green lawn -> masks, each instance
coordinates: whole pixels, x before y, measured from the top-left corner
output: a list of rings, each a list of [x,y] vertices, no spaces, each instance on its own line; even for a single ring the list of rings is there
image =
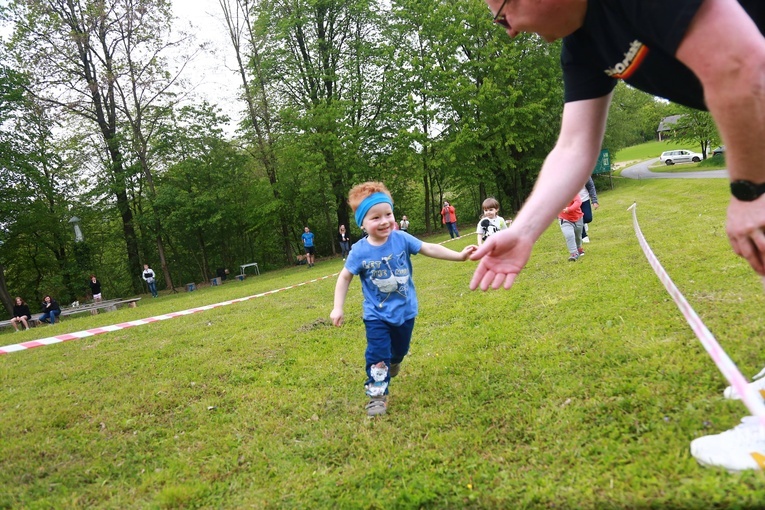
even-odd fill
[[[625,148],[615,153],[612,158],[613,162],[616,163],[631,161],[641,161],[652,158],[658,158],[662,152],[669,150],[681,149],[698,150],[689,146],[689,144],[684,142],[679,143],[671,139],[666,141],[653,141]]]
[[[470,292],[466,287],[475,265],[414,257],[414,274],[421,306],[410,355],[392,386],[388,415],[371,420],[364,415],[363,374],[364,333],[358,280],[351,284],[343,329],[329,326],[334,280],[328,279],[231,306],[102,335],[0,356],[0,508],[513,508],[759,508],[765,500],[765,479],[761,473],[734,474],[700,467],[688,454],[691,439],[730,428],[747,412],[741,403],[722,399],[725,382],[648,265],[634,235],[628,206],[637,200],[641,227],[657,256],[703,320],[746,375],[757,373],[765,362],[761,353],[765,299],[759,279],[731,252],[723,228],[728,192],[725,180],[617,180],[615,191],[602,190],[585,258],[570,264],[559,228],[553,224],[538,243],[528,265],[510,291]],[[142,301],[138,308],[79,318],[17,334],[0,333],[3,345],[250,295],[339,271],[341,260],[320,261],[313,269],[298,267],[175,296]],[[448,244],[460,249],[474,237]]]
[[[693,171],[700,171],[726,169],[727,167],[724,157],[719,156],[717,157],[710,157],[698,163],[684,163],[672,165],[667,165],[659,161],[649,167],[652,172],[661,173],[677,173]]]

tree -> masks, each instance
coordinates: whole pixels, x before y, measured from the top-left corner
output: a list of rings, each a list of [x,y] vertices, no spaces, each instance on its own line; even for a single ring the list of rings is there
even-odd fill
[[[676,140],[685,142],[698,144],[705,160],[709,151],[711,145],[716,145],[720,143],[720,137],[714,120],[709,112],[698,110],[683,106],[677,105],[677,113],[681,115],[674,127],[673,134]]]
[[[281,202],[281,193],[278,186],[278,176],[277,159],[274,148],[275,138],[271,99],[269,97],[269,91],[273,81],[273,75],[268,72],[268,60],[262,53],[265,45],[266,35],[261,28],[256,27],[251,16],[254,6],[250,0],[219,0],[237,62],[237,68],[242,84],[243,95],[247,108],[248,115],[247,132],[252,134],[248,140],[252,145],[255,157],[259,160],[267,174],[274,198],[277,202]],[[280,212],[279,219],[284,255],[287,262],[292,260],[292,249],[289,240],[289,223],[286,215]],[[247,66],[245,60],[249,62]]]
[[[34,75],[36,81],[29,89],[40,101],[90,121],[98,129],[108,155],[109,191],[115,197],[126,247],[128,268],[140,268],[138,243],[128,190],[132,169],[125,164],[126,152],[131,146],[124,141],[130,133],[121,132],[120,103],[117,82],[130,67],[125,58],[126,34],[119,27],[130,26],[130,18],[138,18],[155,9],[168,9],[165,0],[150,0],[139,2],[132,0],[90,0],[79,2],[69,2],[57,0],[13,0],[3,12],[3,19],[14,23],[15,29],[11,50],[18,64]],[[132,278],[133,290],[140,291],[142,285],[136,273]]]
[[[149,203],[153,204],[156,192],[149,148],[158,127],[168,118],[174,97],[169,91],[179,78],[180,71],[173,74],[166,70],[169,66],[165,55],[168,51],[181,45],[183,40],[171,41],[171,11],[169,3],[156,0],[154,4],[146,5],[128,3],[124,15],[117,17],[115,25],[118,36],[114,41],[119,44],[124,62],[124,78],[115,80],[123,114],[129,126],[131,137],[131,146],[149,188]],[[153,227],[158,254],[167,289],[174,289],[170,270],[165,254],[161,217],[155,213]]]

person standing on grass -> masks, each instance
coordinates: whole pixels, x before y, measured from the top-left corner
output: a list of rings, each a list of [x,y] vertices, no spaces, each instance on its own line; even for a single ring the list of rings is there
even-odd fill
[[[403,217],[402,215],[402,219],[400,222],[400,230],[405,231],[403,232],[408,232],[409,226],[409,222],[406,215],[404,215]]]
[[[399,373],[401,364],[409,349],[415,318],[418,314],[418,303],[412,276],[411,255],[419,254],[444,260],[463,261],[477,248],[473,245],[465,247],[460,253],[439,245],[424,243],[407,233],[394,229],[395,220],[391,195],[386,186],[379,182],[365,182],[354,187],[349,191],[348,200],[355,216],[356,223],[368,233],[367,237],[355,243],[336,283],[333,308],[330,317],[336,327],[344,323],[344,306],[350,283],[354,275],[360,276],[363,296],[363,319],[365,324],[367,343],[365,356],[367,377],[364,388],[369,399],[366,409],[368,416],[386,414],[389,381]]]
[[[50,323],[51,325],[55,324],[56,317],[60,316],[61,310],[59,304],[50,295],[46,295],[42,303],[42,315],[37,319],[41,322]]]
[[[101,283],[97,279],[95,275],[91,274],[89,284],[94,302],[99,303],[102,299]]]
[[[575,263],[579,257],[584,256],[584,251],[582,248],[583,213],[581,207],[582,202],[578,193],[558,215],[559,223],[562,232],[566,243],[569,256],[568,260]]]
[[[93,298],[94,303],[98,303],[102,301],[101,286],[95,275],[91,274],[89,284]],[[98,315],[98,310],[96,309],[91,309],[91,315]]]
[[[711,114],[726,146],[732,197],[728,206],[726,230],[734,252],[747,260],[756,273],[765,277],[765,134],[765,35],[765,2],[761,0],[674,0],[670,2],[639,0],[486,0],[495,20],[512,38],[523,32],[535,32],[548,42],[563,38],[561,60],[564,82],[564,107],[558,141],[543,163],[536,185],[510,228],[493,236],[470,257],[480,262],[470,283],[470,289],[509,288],[529,259],[534,244],[558,213],[587,180],[595,166],[602,144],[610,101],[618,78],[643,91]],[[701,464],[724,467],[729,470],[765,469],[765,435],[756,435],[756,421],[745,419],[740,426],[721,434],[696,438],[691,444],[691,453]],[[765,389],[765,380],[753,383],[759,389]]]
[[[154,271],[150,268],[148,264],[144,264],[144,268],[142,273],[142,277],[146,283],[154,299],[158,297],[158,292],[157,292],[155,275]]]
[[[579,193],[579,196],[582,201],[581,207],[583,214],[582,239],[582,243],[590,243],[587,230],[587,225],[593,221],[593,209],[598,209],[599,206],[595,186],[591,176]]]
[[[314,265],[315,250],[314,245],[314,234],[310,230],[308,226],[304,227],[304,232],[301,237],[304,247],[307,258],[308,268],[313,267]]]
[[[479,247],[487,238],[498,231],[506,229],[508,223],[500,216],[498,216],[499,207],[499,203],[494,197],[489,197],[483,201],[482,205],[483,215],[482,219],[479,221],[476,232],[477,236],[477,243]]]
[[[347,233],[345,225],[340,225],[339,229],[338,238],[339,244],[341,248],[342,255],[342,259],[346,260],[347,257],[350,250],[350,246],[351,242],[350,235]]]
[[[28,320],[29,322],[31,319],[31,312],[28,305],[22,298],[17,296],[15,299],[13,309],[13,316],[10,320],[11,325],[14,327],[15,332],[19,332],[18,324],[20,323],[24,326],[25,330],[29,330]]]
[[[440,213],[442,217],[442,224],[446,225],[448,229],[450,236],[452,239],[460,237],[457,227],[457,220],[455,208],[447,201],[444,201],[444,205]]]

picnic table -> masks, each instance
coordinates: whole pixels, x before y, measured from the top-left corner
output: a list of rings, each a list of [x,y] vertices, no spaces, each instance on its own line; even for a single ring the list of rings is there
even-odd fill
[[[241,272],[240,275],[243,276],[245,275],[245,269],[249,267],[254,267],[257,275],[261,275],[258,267],[258,263],[254,262],[253,263],[249,263],[241,265],[240,264],[240,268]]]
[[[105,300],[76,306],[61,307],[61,313],[58,318],[59,321],[62,317],[97,310],[116,310],[117,306],[126,304],[130,307],[136,307],[140,297],[133,297],[135,298]],[[32,314],[32,318],[28,322],[31,326],[38,323],[38,318],[41,312]],[[11,324],[10,320],[0,321],[0,327],[8,326]]]

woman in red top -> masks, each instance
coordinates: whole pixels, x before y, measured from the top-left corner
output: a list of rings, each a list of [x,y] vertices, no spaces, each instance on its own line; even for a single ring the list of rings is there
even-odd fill
[[[568,260],[574,262],[580,257],[584,255],[584,251],[582,247],[583,213],[581,208],[582,202],[578,193],[558,215],[561,230],[564,236],[570,256]]]
[[[454,207],[450,205],[448,201],[444,201],[444,205],[441,211],[442,219],[442,224],[445,224],[449,230],[451,239],[461,237],[457,229],[457,221],[455,209]]]

